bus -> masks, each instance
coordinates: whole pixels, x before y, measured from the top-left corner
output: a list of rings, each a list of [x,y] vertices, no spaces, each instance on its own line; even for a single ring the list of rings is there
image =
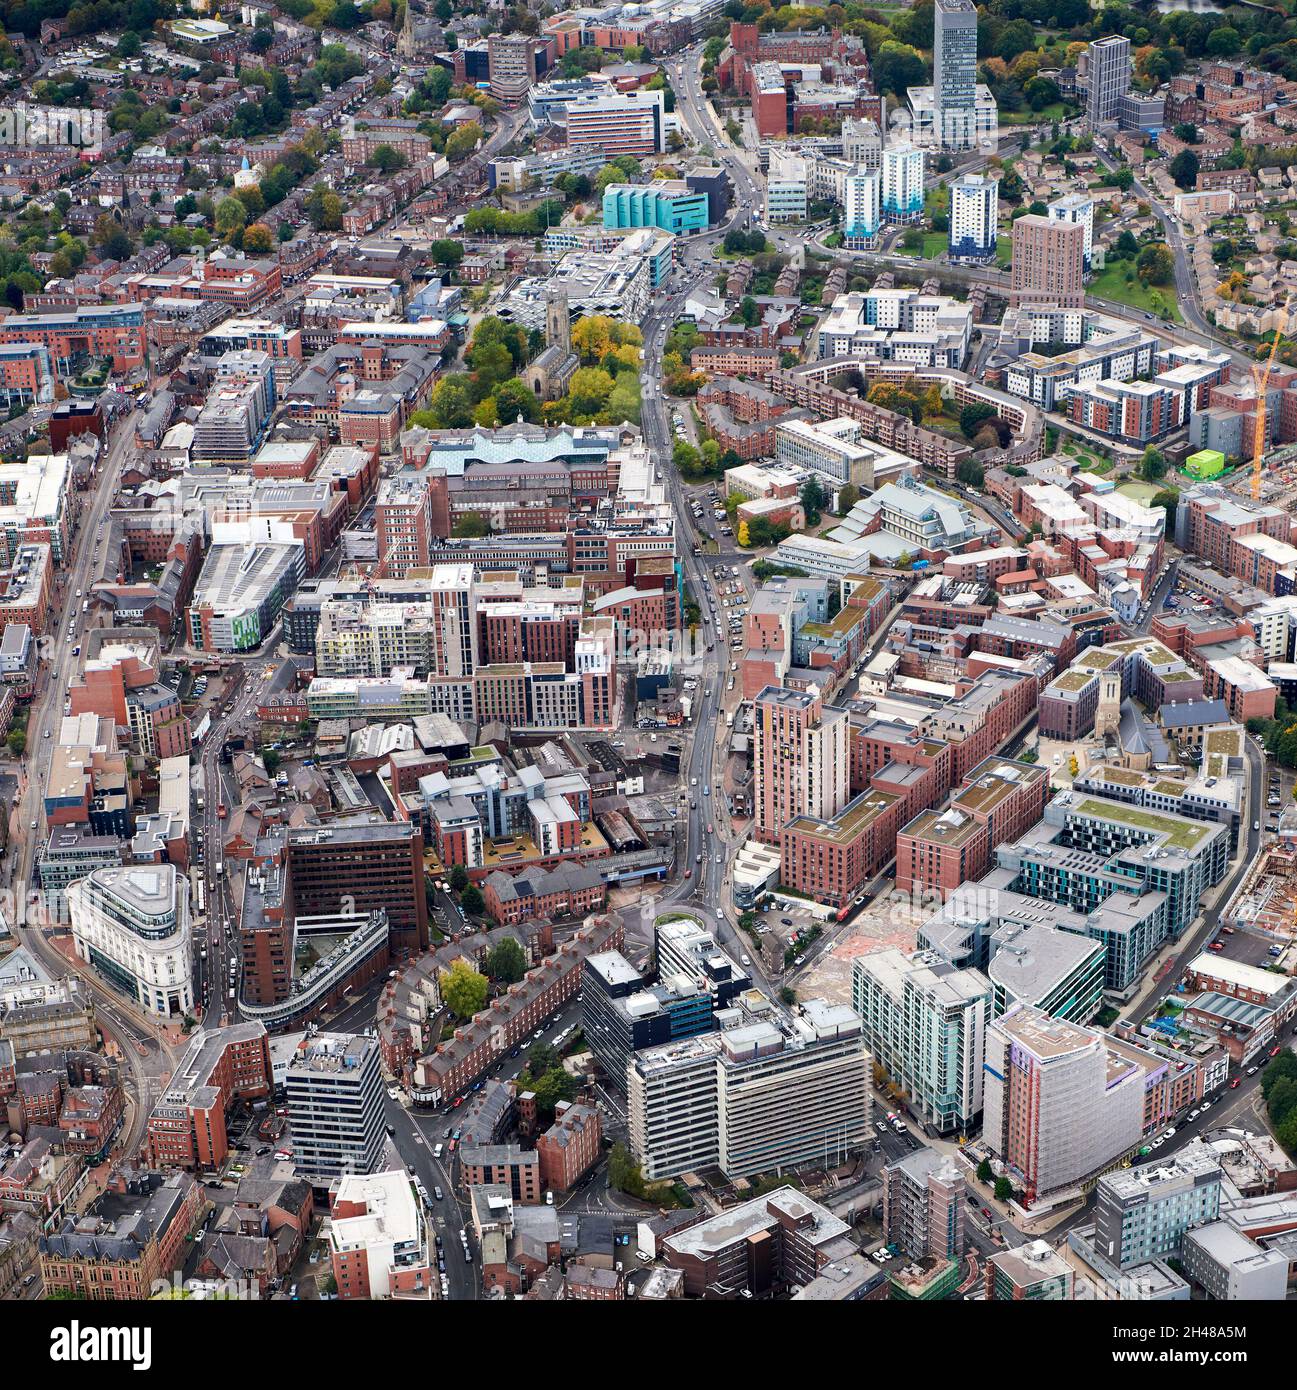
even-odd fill
[[[195,917],[200,919],[204,916],[205,900],[205,888],[203,879],[200,877],[197,882],[196,888],[195,907]]]

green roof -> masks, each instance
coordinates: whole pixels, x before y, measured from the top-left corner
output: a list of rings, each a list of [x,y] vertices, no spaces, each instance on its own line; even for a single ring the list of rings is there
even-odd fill
[[[1213,827],[1197,824],[1175,816],[1108,801],[1087,800],[1075,808],[1078,814],[1120,824],[1166,836],[1166,845],[1183,850],[1194,850],[1206,837]]]

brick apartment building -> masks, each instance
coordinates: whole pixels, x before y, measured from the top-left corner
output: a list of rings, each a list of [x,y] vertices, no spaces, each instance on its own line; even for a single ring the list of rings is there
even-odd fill
[[[600,1157],[602,1136],[601,1120],[597,1109],[586,1105],[562,1102],[556,1107],[554,1124],[537,1138],[536,1147],[540,1165],[540,1182],[545,1189],[560,1192],[569,1191]]]

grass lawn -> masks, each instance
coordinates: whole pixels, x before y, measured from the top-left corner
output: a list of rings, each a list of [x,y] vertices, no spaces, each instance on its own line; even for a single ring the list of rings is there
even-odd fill
[[[1064,103],[1056,102],[1037,111],[1026,110],[1008,113],[1001,111],[999,118],[1003,125],[1021,125],[1056,122],[1063,122],[1072,113]]]
[[[946,252],[949,241],[948,233],[940,232],[928,232],[923,235],[922,258],[926,260],[933,260]]]
[[[1161,485],[1140,481],[1127,481],[1118,486],[1117,491],[1146,506],[1150,505],[1153,497],[1162,489]]]
[[[1120,260],[1111,262],[1091,280],[1087,287],[1087,294],[1151,312],[1155,309],[1150,288],[1142,283],[1136,274],[1130,281],[1126,280],[1127,269],[1133,269],[1131,261]],[[1159,292],[1172,322],[1182,322],[1178,308],[1175,303],[1173,286],[1168,286]]]
[[[996,250],[997,261],[1007,268],[1011,263],[1012,251],[1012,237],[1008,235],[998,235]]]
[[[1062,453],[1077,460],[1086,471],[1101,475],[1109,471],[1113,465],[1112,460],[1075,442],[1070,442],[1062,446]]]

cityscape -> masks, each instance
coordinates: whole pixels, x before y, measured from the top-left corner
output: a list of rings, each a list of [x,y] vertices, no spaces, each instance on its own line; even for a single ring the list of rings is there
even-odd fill
[[[29,1303],[272,1302],[1092,1303],[1116,1339],[1151,1302],[1161,1335],[1247,1336],[1200,1305],[1297,1298],[1297,9],[1207,0],[630,1],[564,9],[527,0],[0,1],[0,1077],[0,1300]],[[137,1312],[101,1307],[53,1338],[53,1360],[152,1360],[127,1334]],[[1205,1345],[1126,1360],[1246,1361]]]

